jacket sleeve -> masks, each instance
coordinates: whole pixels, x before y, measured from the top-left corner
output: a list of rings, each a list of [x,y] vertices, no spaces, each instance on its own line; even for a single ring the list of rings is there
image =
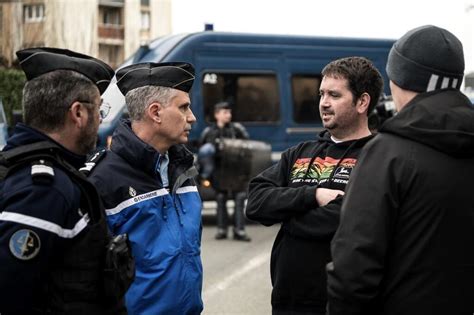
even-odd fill
[[[316,207],[304,213],[296,215],[284,224],[284,228],[290,235],[302,238],[309,239],[330,240],[333,236],[338,227],[339,223],[340,210],[341,208],[343,197],[341,196],[324,206],[320,207]]]
[[[308,211],[316,206],[315,192],[316,187],[308,186],[304,186],[296,188],[288,187],[289,160],[290,151],[287,151],[282,154],[280,161],[276,164],[265,170],[250,181],[248,199],[246,210],[246,214],[249,219],[256,221],[268,226],[288,220],[293,216]]]
[[[105,187],[109,187],[103,183],[107,181],[102,180],[103,177],[98,174],[94,172],[87,178],[92,182],[96,188],[102,201],[105,208],[107,223],[110,230],[115,236],[119,227],[126,221],[123,217],[121,213],[115,210],[117,206],[118,206],[113,194],[107,192]]]
[[[250,137],[246,129],[242,124],[238,123],[234,123],[233,125],[236,132],[236,138],[241,139],[249,139]]]
[[[208,135],[211,130],[211,129],[208,125],[202,132],[199,139],[199,146],[200,146],[210,141],[208,139]]]
[[[384,264],[388,250],[388,246],[397,214],[397,207],[399,203],[402,187],[399,183],[401,178],[408,176],[407,166],[396,157],[399,153],[393,152],[388,144],[377,137],[364,147],[347,187],[341,211],[341,221],[338,229],[331,244],[333,263],[328,265],[328,307],[330,315],[370,314],[380,293],[379,289],[384,273]]]
[[[74,205],[70,204],[61,193],[52,187],[39,185],[32,190],[30,186],[16,191],[13,195],[3,196],[2,209],[0,216],[0,305],[1,311],[6,311],[10,308],[15,309],[22,307],[26,308],[31,307],[30,303],[36,299],[37,294],[43,290],[50,266],[55,264],[54,258],[61,254],[68,240],[59,236],[62,229],[73,227],[75,222],[80,218],[77,212],[79,202]]]

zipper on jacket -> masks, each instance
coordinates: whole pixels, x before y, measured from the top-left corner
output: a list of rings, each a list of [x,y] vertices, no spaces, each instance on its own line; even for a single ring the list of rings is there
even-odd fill
[[[182,212],[184,213],[182,214],[186,214],[186,210],[184,206],[180,196],[179,195],[178,193],[177,195],[176,195],[179,202],[180,207]]]
[[[176,212],[179,220],[180,225],[182,226],[184,225],[182,219],[182,217],[179,211],[179,208],[176,202],[177,195],[173,195],[172,197],[175,209]]]

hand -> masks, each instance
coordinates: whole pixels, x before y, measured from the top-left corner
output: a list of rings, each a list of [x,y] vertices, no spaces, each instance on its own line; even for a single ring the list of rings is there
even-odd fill
[[[344,196],[344,191],[333,189],[321,188],[317,188],[316,190],[315,197],[317,202],[319,206],[324,206],[328,204],[330,202],[335,199],[340,195]]]

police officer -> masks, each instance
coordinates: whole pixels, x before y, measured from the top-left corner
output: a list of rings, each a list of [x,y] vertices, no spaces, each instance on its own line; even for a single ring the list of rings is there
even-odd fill
[[[198,154],[201,166],[201,177],[205,179],[212,177],[211,184],[216,191],[217,213],[217,232],[215,237],[218,241],[227,238],[228,220],[228,214],[226,204],[229,192],[220,185],[220,180],[219,176],[226,175],[215,171],[219,166],[219,143],[222,138],[237,139],[249,139],[249,136],[244,126],[239,123],[235,123],[231,122],[232,118],[231,108],[229,102],[218,102],[214,107],[214,115],[216,123],[204,129],[201,135],[200,142],[202,145]],[[235,201],[234,214],[234,225],[233,236],[235,240],[244,241],[251,241],[250,237],[245,233],[245,219],[243,211],[246,193],[241,191],[229,193],[234,194]]]
[[[201,314],[203,307],[201,296],[202,284],[202,267],[200,252],[202,226],[201,221],[201,200],[194,179],[197,174],[192,153],[183,145],[188,141],[189,133],[196,119],[193,113],[189,96],[194,80],[194,69],[191,64],[179,62],[163,63],[139,63],[122,68],[117,73],[117,86],[124,95],[130,119],[121,121],[113,135],[110,149],[101,153],[103,159],[93,159],[96,164],[89,177],[96,185],[106,208],[108,224],[114,233],[127,233],[130,237],[139,275],[126,294],[126,305],[129,314]]]
[[[107,283],[103,273],[108,235],[104,212],[95,189],[77,169],[85,162],[85,155],[95,148],[98,127],[102,117],[100,116],[101,96],[114,74],[113,70],[106,64],[94,58],[67,50],[50,48],[33,48],[16,52],[27,79],[23,92],[24,124],[18,124],[0,156],[0,196],[0,314],[126,314],[120,295],[105,289]]]

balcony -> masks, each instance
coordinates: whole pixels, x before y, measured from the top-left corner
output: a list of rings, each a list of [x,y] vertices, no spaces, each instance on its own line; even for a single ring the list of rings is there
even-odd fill
[[[119,7],[124,7],[124,0],[99,0],[99,5],[101,6],[112,7],[116,7],[121,8]]]
[[[124,38],[124,29],[123,25],[105,24],[101,24],[98,28],[98,32],[99,38],[108,39],[118,39],[123,40]]]

